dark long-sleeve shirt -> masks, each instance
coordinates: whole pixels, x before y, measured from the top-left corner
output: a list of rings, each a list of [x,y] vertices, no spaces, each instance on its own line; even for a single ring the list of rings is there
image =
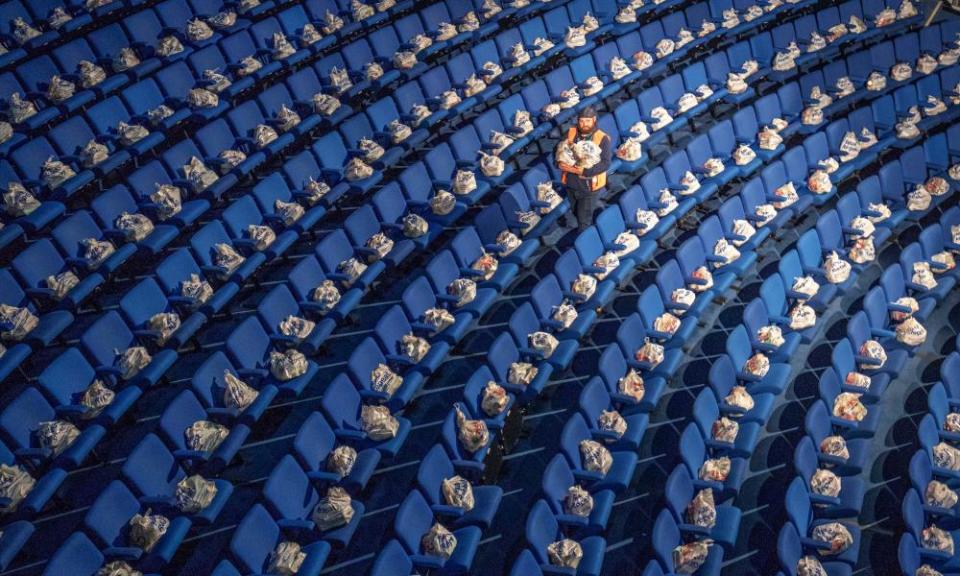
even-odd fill
[[[612,144],[609,135],[604,135],[600,143],[601,150],[600,161],[592,167],[584,170],[582,177],[568,172],[566,180],[566,187],[572,190],[584,192],[591,190],[590,179],[594,176],[608,171],[610,167],[612,159]],[[593,137],[593,133],[584,135],[578,132],[574,142],[585,140],[591,140]]]

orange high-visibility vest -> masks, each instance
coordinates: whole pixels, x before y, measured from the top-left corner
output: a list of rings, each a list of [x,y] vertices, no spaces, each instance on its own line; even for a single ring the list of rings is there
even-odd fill
[[[605,171],[590,178],[590,191],[594,192],[606,186],[607,179],[607,175]],[[592,137],[592,142],[600,148],[602,140],[606,135],[603,131],[597,128]],[[572,127],[568,130],[567,139],[568,144],[573,145],[575,141],[578,131],[578,127]],[[561,176],[561,182],[565,184],[568,172],[564,171]]]

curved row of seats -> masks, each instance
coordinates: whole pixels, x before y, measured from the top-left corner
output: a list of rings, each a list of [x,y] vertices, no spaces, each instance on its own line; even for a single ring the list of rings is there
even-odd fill
[[[786,497],[787,513],[791,522],[781,530],[778,545],[781,566],[785,574],[795,574],[804,549],[815,548],[806,535],[813,519],[851,518],[859,515],[864,493],[862,481],[858,476],[866,466],[869,455],[869,439],[875,433],[878,413],[874,405],[915,350],[896,341],[890,314],[898,298],[909,295],[917,299],[921,309],[913,315],[922,321],[927,318],[939,299],[934,293],[912,283],[913,263],[930,259],[936,252],[920,251],[920,244],[913,244],[902,251],[899,262],[888,267],[863,299],[862,309],[851,316],[847,324],[846,337],[833,349],[831,366],[820,376],[820,398],[808,409],[804,422],[805,436],[798,445],[793,459],[798,475],[791,484]],[[847,193],[838,203],[837,209],[824,215],[816,229],[805,233],[798,242],[799,259],[821,250],[833,250],[830,238],[842,237],[853,238],[852,232],[838,230],[840,218],[851,213],[851,207],[861,206],[855,214],[866,214],[866,207],[881,199],[894,213],[878,225],[873,237],[879,249],[902,227],[901,223],[922,218],[923,212],[909,211],[891,195],[878,196],[879,176],[872,176],[860,183],[856,191]],[[842,392],[858,393],[867,409],[867,416],[861,422],[850,422],[831,415],[834,399]],[[827,466],[841,477],[842,486],[839,498],[829,498],[812,493],[808,485],[813,474],[819,466]],[[935,165],[914,157],[907,151],[896,161],[883,165],[880,173],[885,182],[902,182],[898,175],[890,177],[904,166],[921,167],[932,177],[940,174]],[[881,369],[864,368],[868,363],[859,350],[866,340],[877,340],[887,351],[887,361]],[[839,433],[846,441],[849,457],[844,460],[821,452],[820,443],[824,438]],[[858,554],[856,541],[853,547],[836,558],[850,566],[831,561],[824,564],[829,574],[844,573],[857,563]],[[923,230],[929,249],[943,248],[942,225],[937,224]],[[848,375],[857,370],[867,371],[871,379],[869,391],[845,383]],[[937,276],[939,293],[947,291],[955,284],[955,271]],[[823,300],[833,299],[853,283],[848,281],[838,287],[840,293]],[[947,213],[941,222],[955,220],[956,216]],[[950,196],[937,197],[934,207]],[[855,272],[864,267],[855,265]]]
[[[733,330],[726,342],[726,354],[712,365],[708,381],[712,389],[701,392],[694,404],[694,424],[689,424],[681,439],[680,449],[686,468],[684,472],[674,471],[666,487],[669,512],[661,512],[653,531],[653,546],[664,571],[673,570],[672,549],[682,541],[677,536],[684,532],[698,533],[696,527],[684,526],[686,505],[694,494],[691,483],[699,487],[697,477],[705,458],[728,454],[733,460],[730,475],[723,484],[714,486],[715,493],[736,496],[747,462],[758,437],[758,422],[762,428],[774,405],[774,397],[783,392],[790,380],[790,366],[778,362],[788,360],[801,342],[809,343],[820,328],[816,326],[797,332],[789,330],[788,308],[791,302],[804,301],[820,311],[834,298],[853,285],[855,275],[840,285],[827,284],[821,273],[824,255],[832,251],[845,255],[844,246],[829,245],[839,232],[842,244],[846,242],[843,232],[833,230],[834,223],[839,226],[838,214],[831,209],[821,216],[815,228],[804,233],[798,241],[796,250],[784,254],[780,261],[778,273],[762,282],[759,296],[744,309],[744,323]],[[719,400],[725,398],[737,380],[746,383],[747,389],[754,397],[756,416],[742,415],[736,442],[732,445],[725,445],[712,440],[712,423],[726,411]],[[718,511],[718,525],[708,532],[699,531],[702,536],[711,538],[729,550],[736,541],[736,525],[721,520],[737,513]],[[745,373],[742,368],[752,351],[769,354],[772,363],[762,380]],[[790,288],[797,279],[812,273],[824,285],[816,295],[808,299]],[[785,341],[778,349],[759,341],[758,330],[772,323],[782,328]],[[715,547],[698,573],[717,573],[722,561],[723,549]],[[796,461],[805,472],[813,455],[804,451],[801,445],[796,454]],[[906,189],[903,189],[898,203],[892,196],[887,201],[894,212],[903,211]],[[859,197],[851,191],[838,203],[848,207],[858,204]],[[852,501],[856,501],[858,492],[854,485],[847,492]],[[903,220],[891,217],[884,229]],[[859,333],[854,343],[859,347],[864,337]],[[845,348],[841,345],[834,354],[836,358]],[[862,215],[858,209],[850,218]]]
[[[906,530],[901,536],[898,549],[900,568],[903,574],[913,574],[924,564],[944,574],[957,573],[956,557],[925,547],[922,542],[922,531],[933,524],[955,536],[957,527],[957,506],[945,508],[930,501],[928,497],[931,482],[936,481],[946,485],[951,490],[956,490],[959,476],[955,469],[939,465],[934,458],[934,447],[942,443],[955,447],[958,435],[947,427],[948,416],[958,410],[956,376],[960,354],[954,349],[944,359],[940,369],[940,380],[929,387],[927,399],[927,411],[920,421],[917,432],[921,447],[910,460],[909,475],[911,486],[903,500],[902,514]],[[960,210],[954,207],[942,216],[942,226],[957,225]],[[951,242],[944,246],[954,251],[956,245]],[[927,242],[920,241],[926,247],[929,243],[930,237]]]

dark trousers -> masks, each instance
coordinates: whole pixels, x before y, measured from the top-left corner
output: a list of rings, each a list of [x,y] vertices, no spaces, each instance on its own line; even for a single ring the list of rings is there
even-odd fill
[[[596,213],[603,208],[603,202],[606,192],[606,188],[602,188],[595,191],[591,191],[571,190],[571,213],[576,217],[578,230],[582,232],[594,223]]]

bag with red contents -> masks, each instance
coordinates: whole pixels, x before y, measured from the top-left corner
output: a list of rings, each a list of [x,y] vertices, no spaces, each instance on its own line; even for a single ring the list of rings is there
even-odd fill
[[[487,444],[489,440],[489,431],[485,421],[468,419],[459,406],[455,406],[458,437],[459,441],[468,452],[475,452]]]

